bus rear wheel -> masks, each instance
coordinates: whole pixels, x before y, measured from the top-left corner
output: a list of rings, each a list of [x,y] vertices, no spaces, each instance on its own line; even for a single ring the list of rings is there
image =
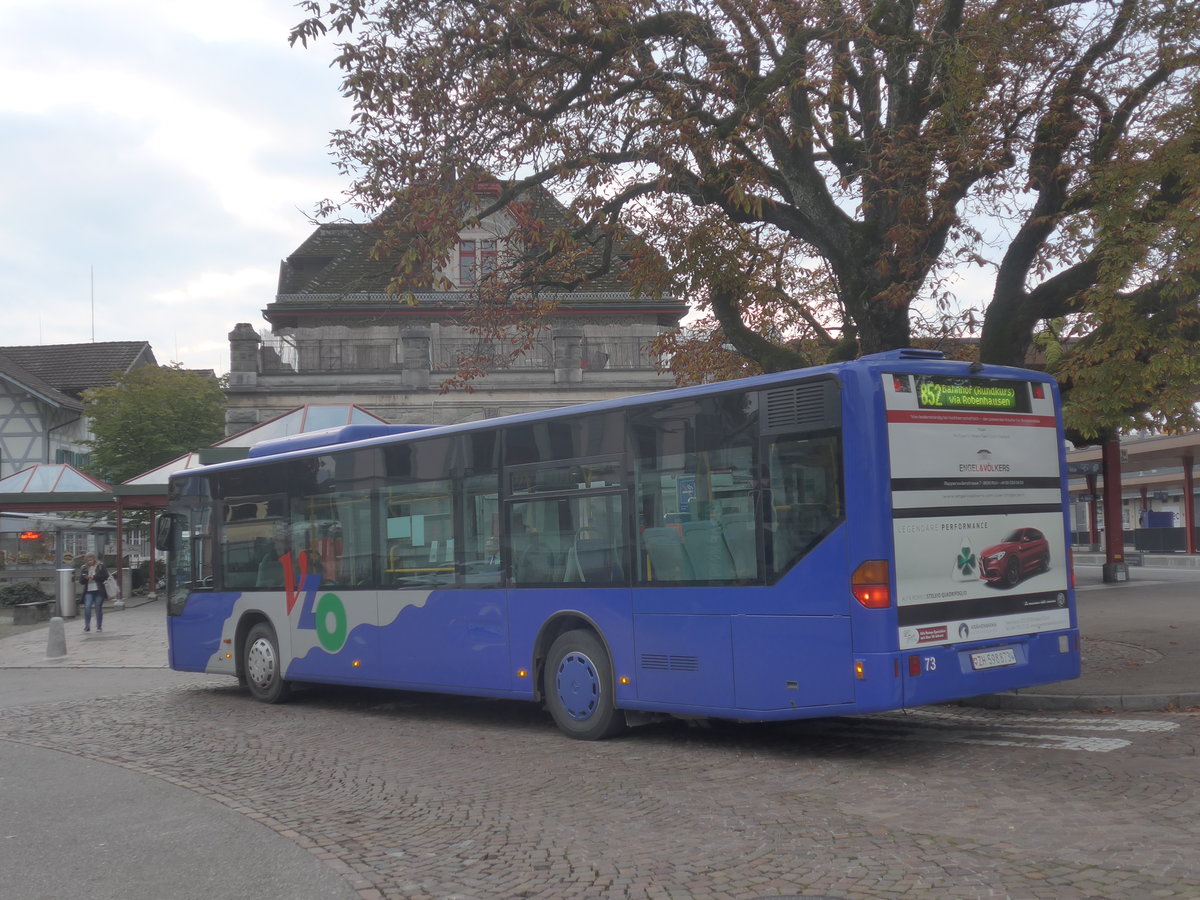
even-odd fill
[[[594,633],[580,629],[564,633],[555,640],[549,652],[544,673],[544,694],[547,706],[558,727],[567,735],[578,740],[600,740],[617,734],[625,729],[624,715],[615,708],[612,666],[605,648]]]
[[[283,677],[278,643],[274,630],[268,623],[260,622],[250,628],[243,646],[243,671],[246,685],[253,699],[268,703],[280,703],[289,699],[292,687]]]

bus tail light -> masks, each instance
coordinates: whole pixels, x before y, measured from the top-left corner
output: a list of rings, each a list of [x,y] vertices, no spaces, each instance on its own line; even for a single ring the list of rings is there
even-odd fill
[[[913,654],[908,657],[908,672],[911,677],[919,676],[921,673],[921,659],[919,655]]]
[[[856,600],[863,606],[870,609],[884,609],[890,607],[889,566],[887,560],[868,560],[860,564],[851,576],[851,591]]]

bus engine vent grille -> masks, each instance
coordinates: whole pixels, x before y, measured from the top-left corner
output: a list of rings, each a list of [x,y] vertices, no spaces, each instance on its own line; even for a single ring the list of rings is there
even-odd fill
[[[642,668],[646,669],[661,670],[686,671],[694,672],[699,671],[699,658],[692,656],[683,656],[663,654],[642,654]]]
[[[824,378],[793,386],[766,391],[763,405],[765,409],[765,431],[772,432],[803,430],[834,427],[839,421],[836,387],[836,382]]]

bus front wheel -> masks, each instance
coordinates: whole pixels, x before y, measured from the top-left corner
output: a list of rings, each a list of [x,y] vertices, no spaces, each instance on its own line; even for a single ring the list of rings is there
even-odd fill
[[[243,647],[243,669],[246,686],[254,699],[268,703],[278,703],[286,701],[290,695],[290,685],[283,677],[278,643],[274,630],[266,622],[259,622],[252,627],[247,634]]]
[[[546,663],[544,678],[544,692],[547,707],[559,728],[570,737],[580,740],[598,740],[618,734],[625,729],[624,715],[615,708],[612,666],[604,646],[594,633],[584,630],[572,630],[558,637],[551,647]]]

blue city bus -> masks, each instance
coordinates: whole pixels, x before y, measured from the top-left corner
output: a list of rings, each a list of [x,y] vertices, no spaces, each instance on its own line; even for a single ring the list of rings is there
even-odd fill
[[[669,715],[771,721],[894,710],[1070,679],[1080,672],[1079,638],[1070,565],[1065,462],[1059,395],[1054,380],[1043,373],[947,360],[938,352],[907,349],[844,363],[452,426],[346,426],[257,444],[245,458],[175,474],[157,538],[168,553],[168,631],[171,668],[235,676],[258,701],[283,702],[297,683],[327,683],[520,699],[543,703],[563,733],[587,741]]]

